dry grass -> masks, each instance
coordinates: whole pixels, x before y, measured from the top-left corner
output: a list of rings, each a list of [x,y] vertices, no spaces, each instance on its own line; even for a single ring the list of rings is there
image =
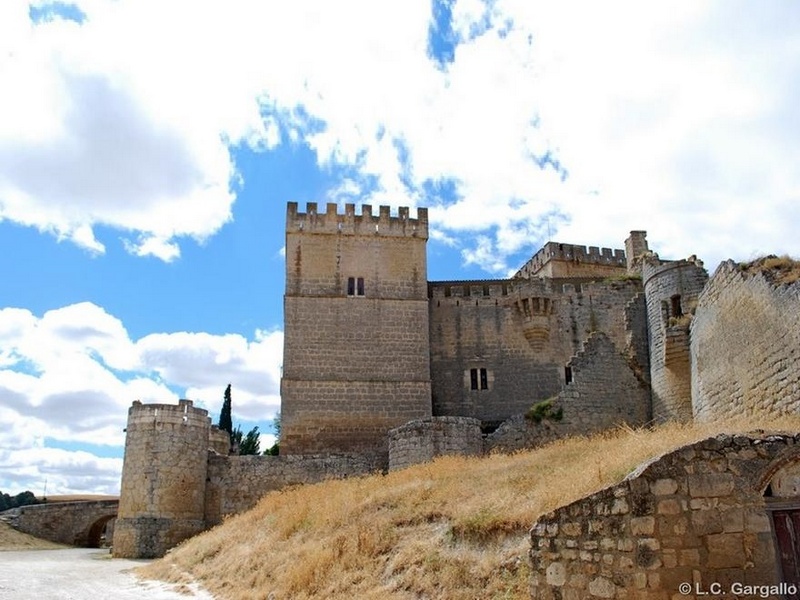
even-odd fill
[[[61,545],[26,534],[16,530],[6,523],[0,521],[0,551],[23,550],[54,549],[66,548],[67,546]]]
[[[800,261],[794,259],[786,255],[781,256],[769,255],[741,265],[740,268],[746,272],[751,273],[762,272],[772,280],[775,284],[790,284],[800,280]]]
[[[163,559],[143,568],[142,576],[176,582],[197,580],[219,599],[396,598],[498,599],[528,598],[528,530],[540,515],[621,480],[635,467],[649,458],[717,433],[762,429],[800,431],[800,418],[764,423],[752,418],[746,421],[704,425],[670,425],[651,430],[622,429],[603,435],[562,440],[534,451],[481,458],[449,457],[389,474],[303,486],[268,494],[253,510],[227,520],[220,526],[181,545]]]

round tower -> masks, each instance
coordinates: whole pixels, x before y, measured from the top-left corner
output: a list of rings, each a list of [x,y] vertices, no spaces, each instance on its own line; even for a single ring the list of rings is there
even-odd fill
[[[195,408],[190,400],[180,400],[178,405],[146,404],[137,401],[129,408],[119,507],[113,542],[113,556],[129,558],[153,558],[163,556],[168,549],[205,529],[205,492],[211,423],[206,410]]]
[[[652,415],[655,422],[676,421],[688,421],[692,419],[690,345],[690,324],[699,297],[709,277],[701,261],[692,256],[688,260],[662,261],[654,254],[643,257],[642,272],[648,319],[651,385],[652,393]]]

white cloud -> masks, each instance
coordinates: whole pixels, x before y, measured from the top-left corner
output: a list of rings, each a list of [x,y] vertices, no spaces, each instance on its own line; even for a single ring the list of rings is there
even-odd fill
[[[125,245],[133,254],[177,259],[181,237],[204,239],[228,222],[233,201],[230,144],[244,143],[261,150],[305,140],[316,152],[321,165],[347,165],[345,178],[329,197],[392,204],[437,204],[423,192],[425,181],[452,180],[459,201],[447,203],[433,227],[446,240],[477,230],[493,237],[493,253],[480,263],[486,270],[501,271],[510,255],[541,243],[533,237],[556,207],[570,222],[552,233],[565,241],[619,245],[630,228],[647,228],[670,242],[660,250],[681,255],[693,250],[715,261],[727,253],[748,253],[765,233],[777,251],[800,251],[791,227],[800,183],[796,169],[800,55],[791,25],[800,15],[792,0],[771,2],[767,8],[743,2],[683,0],[660,6],[625,0],[609,3],[454,0],[451,4],[456,45],[453,60],[442,67],[427,55],[431,8],[429,0],[266,3],[238,0],[224,4],[130,0],[82,0],[76,3],[87,17],[81,24],[58,18],[32,25],[25,0],[3,2],[0,37],[4,93],[0,105],[0,217],[35,226],[99,253],[104,249],[93,230],[100,223],[129,232]],[[482,254],[469,240],[460,242],[468,257]]]
[[[52,310],[39,317],[24,309],[0,308],[0,434],[0,490],[25,489],[27,482],[52,476],[51,493],[86,492],[102,488],[106,494],[118,490],[120,462],[66,449],[78,445],[122,447],[127,411],[132,401],[176,403],[179,395],[196,400],[216,421],[226,384],[233,385],[235,421],[269,421],[278,409],[282,332],[255,331],[251,341],[239,335],[213,335],[202,333],[153,334],[131,341],[122,323],[99,306],[86,302]],[[82,465],[88,470],[80,487],[67,470]]]

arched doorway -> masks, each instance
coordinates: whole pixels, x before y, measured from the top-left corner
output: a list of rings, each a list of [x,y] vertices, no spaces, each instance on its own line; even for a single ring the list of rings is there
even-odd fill
[[[109,547],[111,544],[111,540],[113,529],[113,523],[117,515],[113,514],[104,516],[97,520],[90,526],[88,534],[86,547],[93,548]]]
[[[800,580],[800,459],[796,455],[791,462],[787,462],[774,471],[763,492],[765,504],[771,519],[779,572],[784,583],[793,584],[784,597],[788,600],[800,600],[800,590],[795,586]]]

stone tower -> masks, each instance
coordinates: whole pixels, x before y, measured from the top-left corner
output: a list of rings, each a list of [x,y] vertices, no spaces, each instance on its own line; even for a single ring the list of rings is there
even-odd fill
[[[363,205],[359,216],[351,203],[339,214],[336,204],[327,204],[325,212],[317,212],[317,203],[308,203],[306,213],[299,212],[296,202],[287,204],[284,364],[281,384],[282,406],[281,454],[352,452],[374,455],[381,462],[387,458],[387,430],[412,420],[431,416],[426,250],[428,234],[427,210],[419,207],[416,220],[409,217],[409,208],[401,207],[397,216],[390,216],[390,207],[381,205],[379,215],[373,217],[371,205]]]
[[[647,308],[650,351],[650,377],[652,389],[652,415],[655,422],[678,421],[688,421],[692,419],[690,345],[690,324],[700,295],[709,277],[701,261],[692,256],[686,260],[665,261],[659,259],[657,254],[649,254],[642,261],[642,278]]]
[[[209,447],[212,427],[206,410],[194,408],[190,400],[181,400],[178,405],[146,404],[135,401],[129,410],[118,516],[115,526],[113,545],[113,556],[129,558],[151,558],[163,556],[168,549],[205,529],[205,496]]]

